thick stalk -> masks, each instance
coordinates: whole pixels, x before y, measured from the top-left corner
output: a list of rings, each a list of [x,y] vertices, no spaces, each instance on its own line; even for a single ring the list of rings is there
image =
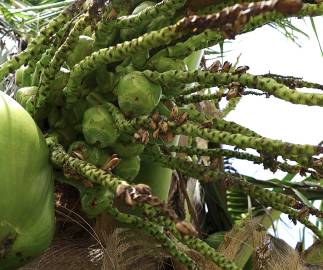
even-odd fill
[[[213,86],[225,86],[234,82],[239,83],[241,87],[246,87],[256,89],[258,89],[276,97],[295,104],[300,104],[312,106],[323,106],[323,94],[313,93],[307,93],[299,92],[284,85],[278,82],[273,79],[245,73],[244,74],[220,73],[215,73],[204,71],[189,72],[181,71],[168,71],[163,73],[159,73],[147,70],[143,72],[148,78],[162,84],[178,82],[188,83],[197,82],[204,84],[210,84]]]
[[[164,0],[159,3],[151,7],[147,8],[141,12],[135,15],[125,16],[121,17],[116,20],[116,26],[121,28],[132,27],[130,28],[135,28],[139,26],[144,22],[148,22],[153,20],[163,15],[168,16],[173,15],[177,9],[179,9],[183,7],[186,2],[186,0]]]
[[[71,6],[67,8],[61,13],[47,24],[40,32],[38,36],[31,41],[26,50],[15,56],[10,60],[6,62],[0,66],[0,80],[1,80],[10,73],[12,73],[22,65],[27,63],[30,59],[36,56],[47,48],[46,44],[51,36],[57,32],[59,32],[60,28],[71,19],[85,1],[86,0],[76,0]]]

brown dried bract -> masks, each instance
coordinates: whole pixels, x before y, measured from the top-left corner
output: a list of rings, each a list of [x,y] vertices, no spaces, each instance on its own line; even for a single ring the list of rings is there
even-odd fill
[[[82,182],[84,187],[89,188],[93,188],[93,186],[94,186],[92,182],[86,179],[85,178]]]
[[[146,130],[142,128],[141,128],[134,134],[134,138],[138,141],[144,144],[147,144],[149,141],[149,132]]]
[[[136,187],[135,188],[140,194],[151,195],[152,191],[150,187],[150,186],[143,184],[138,184],[134,186]]]
[[[198,233],[192,224],[189,223],[185,221],[179,221],[181,222],[177,222],[175,226],[178,231],[183,235],[193,236],[197,236],[198,234]]]
[[[247,70],[249,70],[249,66],[243,65],[245,66],[241,66],[237,67],[233,73],[234,74],[241,74],[246,73]]]
[[[73,157],[77,158],[81,160],[85,160],[84,156],[82,152],[77,150],[73,150],[75,151],[72,151],[70,155]]]
[[[117,156],[113,155],[111,158],[106,161],[102,167],[102,169],[106,171],[110,171],[119,165],[119,164],[121,160]]]
[[[309,214],[310,212],[308,207],[303,207],[303,208],[299,210],[298,214],[298,218],[301,220],[307,219],[309,216]]]
[[[303,5],[303,2],[300,0],[279,0],[281,1],[277,1],[277,3],[275,6],[275,7],[277,10],[285,15],[290,15],[297,14],[301,9]]]
[[[214,73],[218,72],[220,68],[222,65],[220,61],[218,60],[216,60],[216,61],[212,63],[210,67],[207,69],[211,72]]]
[[[230,61],[225,61],[222,66],[221,72],[229,72],[232,66],[232,63],[228,62]]]

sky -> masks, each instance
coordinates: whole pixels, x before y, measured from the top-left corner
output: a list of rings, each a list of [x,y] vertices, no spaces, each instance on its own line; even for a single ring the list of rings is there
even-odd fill
[[[299,46],[294,43],[277,30],[269,26],[264,26],[250,33],[239,36],[224,47],[227,52],[224,59],[234,63],[240,54],[239,65],[247,65],[251,68],[247,71],[252,74],[263,74],[269,72],[284,75],[289,75],[301,77],[305,80],[323,84],[323,59],[309,19],[293,19],[292,23],[304,31],[309,37],[297,34]],[[262,135],[270,138],[283,140],[294,143],[307,144],[317,144],[323,140],[323,107],[295,105],[273,97],[268,98],[252,96],[244,96],[235,110],[228,115],[227,120],[234,121],[253,130]],[[251,163],[235,160],[232,164],[240,172],[260,179],[281,178],[286,174],[280,171],[274,175],[268,171],[263,170],[261,165],[257,166]],[[294,247],[299,239],[299,231],[303,228],[299,224],[295,227],[285,215],[283,219],[284,223],[280,222],[280,228],[278,236],[286,241]],[[317,17],[315,21],[320,40],[323,46],[323,17]],[[306,247],[312,243],[311,231],[306,231]],[[319,92],[310,88],[310,91]]]

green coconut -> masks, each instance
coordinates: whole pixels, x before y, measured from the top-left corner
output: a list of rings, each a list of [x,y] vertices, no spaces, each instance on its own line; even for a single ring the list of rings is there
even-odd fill
[[[136,157],[121,159],[121,161],[116,168],[113,169],[113,173],[118,176],[126,180],[130,181],[134,180],[138,173],[139,173],[140,167],[140,157],[138,156],[134,156]]]
[[[83,188],[80,192],[82,211],[86,213],[86,215],[90,218],[94,218],[106,210],[110,203],[110,200],[113,195],[109,189],[105,187],[97,186],[93,187],[91,190]]]
[[[55,106],[53,107],[52,107],[48,115],[48,118],[47,118],[50,128],[54,129],[59,128],[64,128],[66,125],[66,120],[63,116],[62,114],[62,110],[59,107]]]
[[[135,15],[141,12],[147,8],[151,7],[155,5],[156,5],[156,3],[151,1],[145,1],[141,3],[133,10],[132,14]]]
[[[118,139],[119,133],[116,127],[113,119],[111,115],[105,107],[101,105],[97,105],[88,109],[84,112],[82,124],[82,130],[85,140],[90,144],[96,144],[100,148],[104,148],[112,144]]]
[[[73,67],[74,65],[78,63],[86,57],[92,53],[92,48],[94,41],[94,39],[90,37],[84,35],[80,35],[82,36],[79,36],[79,40],[72,53],[68,55],[67,60],[68,61],[66,61],[69,67]]]
[[[99,167],[103,165],[110,156],[108,151],[106,150],[108,149],[101,149],[88,144],[84,141],[75,141],[69,146],[68,153],[71,153],[75,151],[81,154],[85,161],[86,161],[94,165]]]
[[[24,70],[27,68],[25,66],[21,66],[20,68],[16,70],[15,75],[15,84],[19,87],[23,86],[22,85],[23,79]]]
[[[156,55],[156,58],[155,56],[150,59],[148,63],[148,67],[152,69],[154,69],[159,72],[165,72],[170,70],[174,70],[187,71],[188,69],[184,61],[181,59],[170,58],[170,57]]]
[[[96,69],[95,78],[96,76],[97,88],[98,92],[103,93],[110,93],[113,91],[114,83],[114,73],[107,70],[106,65],[101,65]]]
[[[139,155],[142,153],[145,147],[143,144],[131,143],[116,142],[111,147],[114,153],[121,157],[122,158],[128,158]]]
[[[30,113],[32,113],[34,109],[34,104],[33,106],[34,99],[38,90],[38,87],[36,86],[32,86],[28,87],[25,87],[18,89],[17,93],[16,91],[15,99],[22,107]]]
[[[149,32],[158,30],[169,25],[171,20],[167,17],[165,16],[161,16],[155,19],[151,22],[149,24],[147,27],[146,31]]]
[[[120,79],[115,89],[118,98],[118,102],[119,106],[123,113],[133,116],[146,115],[152,112],[158,104],[161,97],[162,91],[161,86],[148,80],[143,74],[137,71],[129,73],[122,77]]]
[[[120,39],[124,41],[133,39],[134,38],[139,36],[145,32],[146,32],[147,28],[146,26],[151,22],[149,21],[145,21],[144,23],[143,21],[140,27],[132,28],[122,28],[120,31]],[[132,15],[135,15],[141,12],[147,8],[154,6],[156,3],[150,1],[146,1],[141,3],[133,10]]]

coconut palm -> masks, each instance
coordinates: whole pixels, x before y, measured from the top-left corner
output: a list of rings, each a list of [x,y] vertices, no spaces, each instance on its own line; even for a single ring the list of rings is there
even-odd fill
[[[113,217],[105,212],[91,217],[81,202],[88,195],[84,186],[93,184],[88,179],[80,184],[69,179],[77,176],[66,171],[67,165],[56,160],[55,181],[57,231],[52,246],[41,256],[22,269],[185,269],[179,261],[180,254],[193,260],[203,269],[219,269],[200,247],[207,243],[209,252],[217,251],[225,258],[235,263],[232,267],[228,265],[223,269],[319,269],[323,266],[321,253],[322,216],[320,211],[315,225],[309,222],[308,215],[315,213],[314,202],[322,202],[323,188],[320,183],[322,176],[322,160],[311,154],[312,161],[301,159],[301,150],[295,154],[288,150],[294,146],[267,139],[244,127],[225,120],[225,116],[234,109],[244,95],[257,93],[245,89],[242,84],[233,82],[218,88],[216,98],[209,82],[203,85],[190,84],[185,91],[197,95],[176,96],[169,95],[171,101],[185,106],[184,114],[173,111],[172,119],[180,125],[186,121],[187,115],[201,124],[198,129],[207,129],[215,125],[226,136],[236,135],[244,140],[250,137],[257,141],[252,146],[234,139],[235,150],[226,150],[222,146],[231,142],[214,140],[210,134],[206,135],[196,130],[194,134],[186,130],[179,132],[178,145],[158,143],[159,150],[147,147],[147,155],[156,162],[145,161],[153,172],[139,172],[137,178],[158,177],[170,183],[167,187],[168,194],[159,194],[166,199],[165,209],[176,216],[178,231],[191,237],[193,231],[196,245],[191,246],[170,230],[172,225],[164,225],[164,235],[180,251],[174,255],[170,249],[160,247],[161,238],[149,235],[135,225],[127,226],[118,220],[118,214]],[[27,46],[49,22],[74,1],[26,1],[0,2],[1,64],[10,59],[12,54],[24,52]],[[188,68],[194,71],[194,65],[202,71],[214,74],[229,73],[245,76],[248,67],[225,61],[226,43],[234,34],[221,25],[216,26],[221,35],[207,28],[203,22],[178,40],[157,46],[150,52],[153,56],[158,55],[157,51],[167,48],[178,58],[186,56]],[[270,16],[261,17],[267,11],[261,7],[255,8],[248,21],[236,26],[235,32],[249,32],[266,22],[297,43],[297,35],[306,33],[292,24],[290,16],[323,16],[322,1],[303,1],[307,5],[293,14],[289,12],[299,1],[290,1],[267,1],[273,6],[275,2],[287,4],[280,8],[283,16],[270,9]],[[141,1],[87,1],[79,13],[68,23],[74,24],[85,10],[89,10],[91,20],[87,21],[87,29],[94,39],[100,39],[98,33],[112,35],[111,28],[106,34],[102,29],[107,21],[114,23],[117,17],[129,15]],[[273,227],[274,221],[279,219],[282,213],[288,214],[293,223],[299,221],[316,233],[315,242],[310,248],[303,250],[304,242],[296,250],[283,240],[269,234],[268,230]],[[180,18],[193,14],[202,15],[216,12],[244,1],[197,1],[191,0],[175,9],[171,23],[165,19],[163,11],[159,14],[160,24],[151,28],[158,31],[166,25],[174,23]],[[287,173],[283,179],[260,180],[239,173],[231,164],[231,158],[245,159],[274,172],[279,169]],[[266,74],[262,76],[268,85],[272,80],[291,89],[302,87],[323,89],[322,85],[306,82],[298,78]],[[112,46],[144,34],[147,29],[134,26],[137,33],[127,32],[129,28],[122,28]],[[13,95],[17,90],[12,74],[4,80],[4,90]],[[35,117],[43,131],[49,131],[47,120]],[[154,226],[163,221],[154,216],[148,216],[147,220]],[[63,33],[62,40],[66,39],[72,28],[62,24]],[[107,166],[110,172],[115,168],[111,157],[101,167]],[[68,65],[69,58],[59,66],[73,72],[73,65]],[[72,158],[84,159],[83,153],[71,151]],[[114,209],[129,212],[120,201]],[[222,109],[218,102],[225,96],[228,104]],[[257,156],[244,150],[249,147],[258,149]],[[262,140],[270,146],[259,147],[257,139]],[[138,131],[134,134],[141,140],[145,139],[144,134]],[[46,52],[41,47],[37,64]],[[126,202],[131,206],[130,195],[125,191]],[[101,96],[92,95],[90,100],[95,103]],[[302,181],[292,181],[299,173],[303,177]],[[186,21],[188,30],[196,21]],[[139,15],[152,8],[151,2]],[[86,50],[81,48],[78,55],[82,60],[85,56],[79,56]],[[296,165],[285,161],[288,159],[296,161]],[[89,81],[93,73],[82,79]],[[67,148],[71,143],[60,141]],[[291,103],[301,102],[290,97]],[[161,141],[168,139],[166,131]],[[281,154],[286,160],[276,159]],[[162,127],[154,134],[158,137]],[[149,68],[157,64],[151,61]],[[294,208],[288,202],[298,204]],[[286,100],[286,95],[277,96]],[[310,104],[309,99],[301,104]],[[312,19],[313,30],[317,30]],[[235,14],[231,7],[229,14]],[[170,78],[166,86],[173,82]],[[189,107],[195,115],[190,115]],[[167,171],[160,166],[172,169]],[[101,44],[94,43],[93,48]],[[127,68],[121,67],[123,73]],[[56,49],[61,48],[59,43]],[[209,35],[203,36],[207,31]]]

